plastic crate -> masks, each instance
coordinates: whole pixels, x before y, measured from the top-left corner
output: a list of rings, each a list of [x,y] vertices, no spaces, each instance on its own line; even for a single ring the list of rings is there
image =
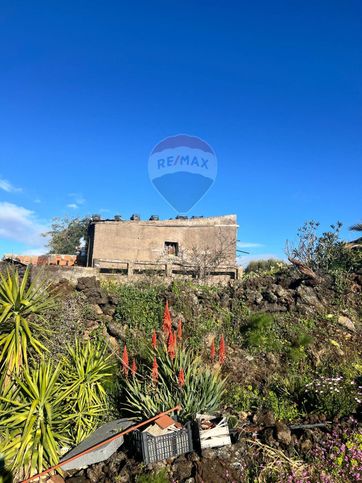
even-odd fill
[[[182,428],[169,434],[158,436],[153,436],[145,431],[136,430],[132,432],[132,444],[135,451],[140,458],[147,464],[163,460],[193,451],[193,442],[191,424],[192,423],[188,422]]]

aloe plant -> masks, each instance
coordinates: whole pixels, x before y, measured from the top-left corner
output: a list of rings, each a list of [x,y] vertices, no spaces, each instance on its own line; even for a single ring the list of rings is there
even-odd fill
[[[205,410],[211,412],[219,409],[225,390],[225,380],[221,375],[220,370],[205,365],[200,357],[196,356],[191,349],[186,348],[179,344],[175,353],[175,359],[171,359],[167,351],[167,346],[163,344],[154,351],[150,351],[147,363],[141,368],[142,374],[127,378],[121,378],[121,385],[125,401],[121,408],[135,415],[150,417],[158,412],[165,410],[180,404],[182,408],[180,414],[181,418],[185,419]],[[151,378],[151,360],[156,355],[158,366],[158,380],[155,384]],[[181,367],[184,371],[184,384],[180,386],[178,376]]]
[[[36,336],[41,331],[45,332],[45,328],[34,320],[35,316],[41,319],[43,312],[54,304],[54,300],[50,293],[48,284],[41,284],[39,280],[35,281],[29,282],[29,269],[27,269],[21,281],[18,271],[11,272],[7,271],[6,275],[0,274],[0,370],[2,374],[10,375],[13,373],[19,375],[21,368],[28,365],[28,351],[30,346],[40,354],[47,349],[39,340]]]

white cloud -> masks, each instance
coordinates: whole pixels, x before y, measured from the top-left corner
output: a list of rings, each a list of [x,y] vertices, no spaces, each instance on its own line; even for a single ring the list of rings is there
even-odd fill
[[[249,248],[262,247],[263,245],[263,244],[251,242],[239,242],[238,240],[237,245],[238,247],[243,248]]]
[[[43,252],[44,252],[47,241],[41,234],[47,231],[48,227],[37,220],[37,218],[34,212],[23,207],[7,202],[0,202],[0,238],[14,241],[22,243],[31,247],[35,247]]]
[[[1,189],[9,193],[18,192],[23,190],[20,188],[18,188],[13,185],[7,180],[3,178],[0,178],[0,189]]]
[[[75,203],[71,203],[66,205],[68,206],[66,207],[73,209],[77,209],[78,207],[79,206]]]
[[[85,203],[86,201],[82,194],[78,193],[69,193],[68,196],[74,200],[74,203],[78,204],[76,205],[81,205]]]

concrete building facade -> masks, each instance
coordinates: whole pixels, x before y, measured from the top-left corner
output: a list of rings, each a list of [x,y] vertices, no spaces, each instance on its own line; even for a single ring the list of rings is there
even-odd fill
[[[237,224],[236,215],[226,215],[217,217],[181,218],[166,220],[151,219],[146,221],[136,218],[128,221],[118,220],[93,220],[89,226],[88,241],[87,266],[99,268],[105,270],[126,270],[129,276],[135,271],[164,269],[168,275],[180,271],[180,267],[185,268],[187,261],[192,259],[191,254],[208,254],[211,260],[213,252],[222,254],[213,269],[222,272],[228,273],[232,278],[236,278],[236,260]]]

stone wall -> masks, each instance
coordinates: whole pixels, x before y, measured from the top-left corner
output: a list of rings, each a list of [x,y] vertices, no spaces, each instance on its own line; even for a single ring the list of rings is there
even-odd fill
[[[80,267],[76,266],[72,267],[50,266],[32,266],[32,277],[38,276],[41,279],[49,279],[55,283],[57,283],[65,279],[72,285],[76,286],[79,278],[88,277],[96,277],[99,281],[100,277],[100,274],[98,269],[90,267]]]

